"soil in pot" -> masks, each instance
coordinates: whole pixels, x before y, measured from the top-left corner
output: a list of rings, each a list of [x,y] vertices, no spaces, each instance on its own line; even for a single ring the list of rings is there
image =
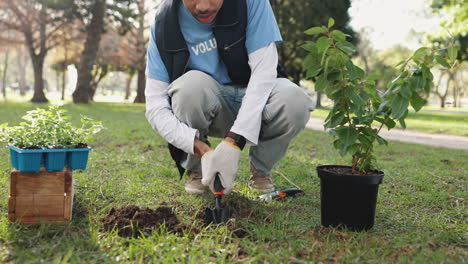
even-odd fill
[[[165,206],[158,207],[154,210],[147,208],[141,208],[135,205],[131,205],[117,209],[113,207],[107,216],[101,220],[104,226],[104,230],[110,231],[116,228],[119,236],[126,237],[139,237],[143,233],[159,229],[163,224],[168,232],[177,233],[181,233],[185,230],[189,230],[192,232],[198,232],[180,223],[176,216],[173,212],[173,208]]]
[[[80,143],[76,145],[75,148],[88,148],[88,145],[84,143]]]
[[[368,230],[373,227],[374,223],[379,184],[380,184],[385,173],[381,172],[362,173],[357,175],[352,175],[350,166],[339,166],[328,165],[317,167],[318,175],[321,180],[321,217],[322,225],[335,227],[338,226],[345,227],[351,230],[358,231]]]

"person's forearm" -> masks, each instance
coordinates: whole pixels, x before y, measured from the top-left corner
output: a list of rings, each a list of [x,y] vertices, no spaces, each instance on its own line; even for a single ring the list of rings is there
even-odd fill
[[[249,55],[249,64],[252,70],[252,74],[240,109],[231,131],[244,137],[250,145],[257,145],[262,119],[262,114],[267,101],[273,87],[277,76],[277,71],[278,57],[276,47],[274,43],[271,43],[270,45],[256,51]]]
[[[210,151],[212,150],[211,147],[204,142],[195,137],[194,142],[194,155],[201,159],[201,158],[205,153]]]
[[[169,99],[167,94],[168,84],[163,82],[148,78],[145,94],[146,96],[146,117],[153,128],[155,130],[169,143],[189,154],[193,154],[194,150],[194,139],[197,135],[197,130],[189,127],[185,124],[179,121],[172,111],[169,103]]]

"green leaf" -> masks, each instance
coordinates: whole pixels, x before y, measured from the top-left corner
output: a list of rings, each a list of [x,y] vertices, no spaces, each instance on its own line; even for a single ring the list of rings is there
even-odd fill
[[[388,86],[391,86],[391,84],[401,83],[405,77],[406,78],[408,76],[408,72],[406,71],[404,71],[400,73],[396,78],[392,80],[387,87],[387,88],[391,88],[389,87]]]
[[[359,152],[361,144],[352,144],[351,146],[347,147],[347,150],[346,150],[349,154],[353,155]]]
[[[456,60],[457,56],[458,50],[455,46],[452,46],[448,48],[448,56],[451,62],[454,62]]]
[[[321,53],[325,50],[332,45],[332,41],[326,37],[324,35],[317,40],[317,44],[318,52]]]
[[[422,75],[423,73],[423,78],[428,79],[430,81],[434,80],[433,79],[433,75],[429,68],[424,64],[421,67]]]
[[[358,78],[358,74],[356,68],[350,60],[348,60],[345,62],[346,70],[347,68],[347,73],[348,77],[352,80],[356,80]]]
[[[372,140],[370,136],[366,136],[362,134],[358,136],[358,140],[363,144],[367,146],[371,146],[372,144]]]
[[[305,34],[310,35],[315,35],[320,34],[326,32],[326,30],[324,28],[320,27],[313,27],[309,29],[304,32]]]
[[[311,69],[307,70],[306,78],[311,78],[316,76],[320,73],[322,69],[318,63],[317,65],[319,66],[315,68],[309,68]]]
[[[342,31],[338,30],[333,30],[331,34],[331,35],[334,40],[339,42],[340,41],[345,41],[346,39],[346,37]]]
[[[393,120],[389,118],[388,118],[386,123],[385,124],[385,125],[387,128],[389,130],[395,127],[396,126],[396,122]]]
[[[346,53],[354,53],[356,50],[354,46],[352,45],[350,45],[339,43],[337,46],[339,49]]]
[[[355,66],[355,67],[357,74],[357,75],[359,79],[363,79],[365,76],[365,71],[359,67],[357,66]]]
[[[330,28],[335,24],[335,20],[334,19],[330,17],[328,21],[328,28]]]
[[[380,78],[380,75],[378,74],[370,74],[372,75],[368,75],[366,79],[369,80],[373,80],[371,81],[376,80]]]
[[[338,85],[333,85],[329,84],[328,89],[325,90],[326,94],[326,95],[329,99],[337,101],[338,100],[341,98],[342,86]]]
[[[431,50],[428,48],[426,47],[422,47],[420,48],[415,51],[413,56],[425,56],[429,54],[430,54]]]
[[[396,119],[400,119],[405,113],[406,112],[409,105],[409,100],[404,98],[400,95],[397,95],[394,99],[391,106],[392,110],[392,116]]]
[[[403,118],[397,120],[399,121],[401,127],[404,129],[406,128],[406,124]]]
[[[359,135],[358,131],[357,131],[352,127],[345,127],[337,130],[337,134],[340,140],[345,147],[347,147],[355,143]]]
[[[413,56],[414,60],[415,60],[420,63],[422,63],[424,61],[424,57],[430,54],[431,52],[432,51],[428,48],[426,47],[422,47],[415,51],[415,52]]]
[[[412,93],[412,92],[408,83],[404,83],[400,88],[400,95],[406,99],[409,99],[411,97]]]
[[[338,139],[334,141],[333,144],[335,148],[336,149],[338,150],[340,155],[343,156],[346,154],[346,146],[343,145],[341,141],[341,140]]]
[[[410,80],[409,84],[412,91],[417,92],[418,92],[424,89],[426,83],[426,79],[424,79],[423,74],[414,74],[410,79]]]
[[[318,53],[318,50],[315,43],[307,43],[301,46],[301,47],[306,50],[312,53]]]
[[[328,71],[328,68],[329,62],[331,58],[330,56],[327,56],[327,52],[331,45],[329,46],[327,46],[323,52],[322,57],[320,63],[323,67],[324,66],[325,73],[329,72]],[[325,64],[324,62],[325,60]]]
[[[388,145],[388,143],[385,139],[378,135],[375,135],[376,140],[377,140],[380,145]]]
[[[451,67],[449,63],[441,56],[440,55],[436,55],[435,58],[438,63],[442,66],[448,68],[450,68]]]
[[[347,88],[347,95],[349,98],[356,106],[361,107],[364,103],[363,99],[359,96],[359,95],[353,88],[349,88],[348,90]]]
[[[341,125],[344,119],[344,117],[343,113],[339,112],[332,115],[332,116],[324,125],[325,128],[334,128],[338,126],[339,125]]]
[[[328,82],[327,78],[323,75],[321,75],[317,80],[315,84],[315,91],[319,92],[323,90],[328,86]]]
[[[424,91],[428,94],[429,94],[433,84],[432,81],[426,81],[424,88]]]
[[[426,104],[426,100],[422,98],[416,93],[414,93],[411,98],[410,101],[412,107],[413,107],[416,112],[420,111],[422,107]]]
[[[338,80],[342,80],[343,78],[342,73],[340,72],[332,72],[327,75],[327,79],[329,82],[333,82]]]
[[[397,67],[401,65],[405,65],[404,66],[407,64],[407,60],[403,60],[401,61],[396,65],[394,66]]]
[[[305,57],[303,64],[303,68],[307,71],[307,78],[315,77],[318,73],[319,74],[322,69],[320,62],[318,58],[318,55],[311,53]]]

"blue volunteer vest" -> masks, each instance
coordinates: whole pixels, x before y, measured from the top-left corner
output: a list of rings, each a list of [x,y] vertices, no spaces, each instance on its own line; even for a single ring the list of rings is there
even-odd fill
[[[233,83],[241,86],[246,87],[250,79],[251,71],[248,61],[248,53],[245,45],[246,39],[247,17],[247,5],[246,0],[224,0],[223,4],[217,15],[212,27],[215,38],[217,42],[219,56],[226,66],[230,78]],[[180,29],[180,25],[178,19],[178,11],[182,0],[165,0],[161,7],[160,11],[155,19],[155,29],[156,43],[158,50],[169,76],[170,82],[172,82],[191,69],[187,68],[190,55],[186,42]],[[179,164],[186,155],[186,153],[170,144],[168,145],[171,156],[174,160],[181,176],[185,173],[185,169]],[[288,78],[282,66],[278,64],[277,69],[278,77]]]

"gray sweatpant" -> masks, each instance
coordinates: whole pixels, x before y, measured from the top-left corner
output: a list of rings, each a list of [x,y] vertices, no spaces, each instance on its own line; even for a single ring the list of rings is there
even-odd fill
[[[200,135],[200,140],[205,141],[207,136],[222,138],[231,128],[235,120],[245,93],[245,88],[231,85],[221,85],[209,75],[200,71],[189,71],[169,85],[169,94],[171,98],[173,111],[180,121],[199,131]],[[305,126],[314,107],[313,103],[303,90],[287,79],[278,77],[262,113],[262,121],[258,145],[250,147],[250,160],[255,169],[265,174],[269,174],[275,165],[285,156],[290,142]],[[187,155],[181,164],[185,169],[193,171],[201,171],[200,159],[193,155]]]

